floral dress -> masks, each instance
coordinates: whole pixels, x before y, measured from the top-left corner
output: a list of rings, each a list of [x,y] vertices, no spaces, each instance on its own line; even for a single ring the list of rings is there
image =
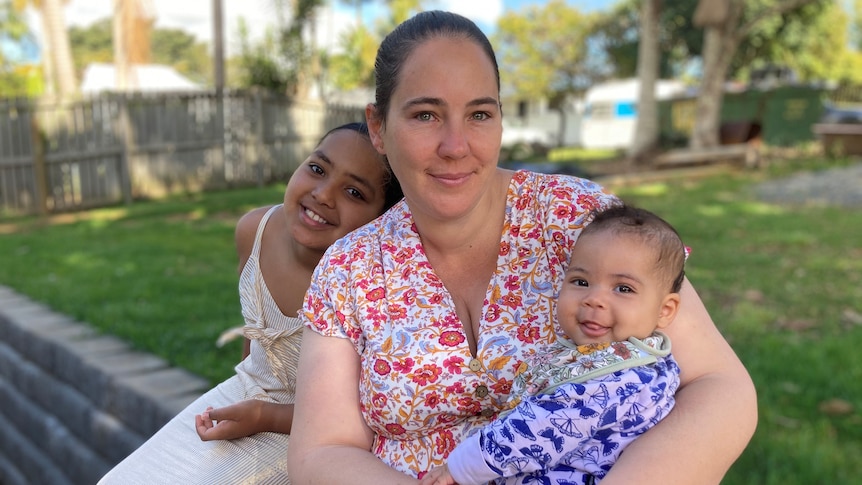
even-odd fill
[[[505,408],[516,371],[528,357],[549,347],[559,330],[553,322],[554,304],[571,250],[591,211],[619,202],[594,182],[573,177],[518,171],[512,176],[507,195],[507,206],[496,268],[491,278],[484,302],[476,355],[472,355],[452,299],[428,261],[408,207],[403,201],[374,221],[338,241],[326,252],[313,277],[302,313],[306,326],[322,335],[349,339],[360,357],[360,408],[368,426],[377,434],[371,451],[393,468],[415,476],[443,463],[451,450],[474,428],[486,424]]]
[[[679,368],[670,353],[670,342],[665,334],[657,333],[642,340],[632,337],[629,341],[577,346],[562,338],[548,353],[536,355],[516,378],[509,407],[513,409],[461,442],[449,456],[448,465],[454,479],[461,485],[481,484],[496,479],[495,483],[510,485],[533,484],[558,485],[596,483],[604,477],[627,445],[667,415],[674,405],[674,395],[679,385]]]

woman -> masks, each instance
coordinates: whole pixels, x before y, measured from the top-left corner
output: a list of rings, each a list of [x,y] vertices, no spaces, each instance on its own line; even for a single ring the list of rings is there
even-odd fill
[[[298,394],[288,466],[296,483],[412,483],[434,466],[442,465],[454,445],[505,407],[515,369],[533,354],[544,351],[555,339],[554,304],[572,248],[590,211],[619,203],[594,183],[571,177],[507,171],[497,167],[502,132],[499,76],[493,50],[483,33],[468,19],[445,12],[423,12],[399,26],[381,44],[375,65],[377,84],[376,101],[365,112],[375,147],[387,156],[406,198],[377,220],[337,242],[322,259],[312,279],[301,316],[306,325],[298,373]],[[664,421],[631,444],[603,483],[717,483],[748,442],[756,425],[756,397],[747,372],[715,327],[690,283],[683,283],[679,313],[669,331],[682,372],[676,407]]]
[[[240,277],[239,287],[247,340],[242,361],[236,367],[236,374],[196,400],[103,478],[99,484],[170,483],[197,484],[230,483],[289,483],[285,458],[290,436],[295,388],[296,365],[302,333],[297,314],[314,268],[327,248],[338,238],[376,217],[402,197],[383,157],[373,150],[365,123],[352,123],[334,128],[324,136],[313,152],[292,175],[286,186],[283,204],[253,209],[240,219],[235,228]]]

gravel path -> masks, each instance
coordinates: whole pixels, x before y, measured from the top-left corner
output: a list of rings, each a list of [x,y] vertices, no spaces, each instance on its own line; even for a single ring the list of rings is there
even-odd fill
[[[862,162],[855,165],[795,175],[791,177],[765,182],[757,186],[756,193],[763,200],[774,203],[830,205],[842,207],[862,207]]]

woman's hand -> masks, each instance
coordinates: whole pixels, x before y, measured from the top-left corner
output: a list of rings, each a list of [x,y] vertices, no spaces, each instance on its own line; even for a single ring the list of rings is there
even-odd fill
[[[228,406],[220,408],[208,407],[205,412],[195,417],[195,424],[198,435],[202,441],[240,438],[267,431],[286,433],[290,433],[293,413],[293,405],[268,402],[254,399],[250,399]]]

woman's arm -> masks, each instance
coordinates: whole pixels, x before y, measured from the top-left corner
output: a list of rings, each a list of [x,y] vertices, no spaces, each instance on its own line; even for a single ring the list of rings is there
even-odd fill
[[[744,449],[753,435],[757,422],[757,405],[755,389],[748,373],[729,345],[716,328],[699,297],[687,279],[681,292],[681,304],[676,320],[664,330],[671,337],[673,353],[681,369],[681,386],[676,395],[676,405],[669,415],[655,427],[631,443],[601,484],[606,485],[635,483],[644,484],[717,484]]]
[[[305,328],[298,368],[296,405],[291,440],[288,450],[288,468],[292,483],[313,484],[417,484],[418,480],[391,469],[370,452],[374,437],[373,432],[368,428],[360,411],[359,395],[360,359],[349,340],[323,336]]]

